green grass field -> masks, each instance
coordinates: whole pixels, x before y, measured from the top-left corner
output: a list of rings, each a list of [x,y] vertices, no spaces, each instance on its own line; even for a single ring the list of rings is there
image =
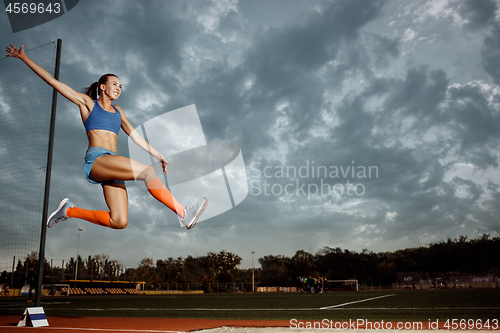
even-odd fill
[[[47,297],[42,299],[42,305],[47,316],[88,317],[104,316],[119,317],[195,318],[206,319],[259,319],[288,320],[292,319],[309,320],[355,320],[359,319],[393,321],[419,321],[457,319],[489,320],[500,319],[500,289],[478,289],[474,290],[369,291],[349,292],[337,292],[325,294],[271,293],[249,294],[209,294],[145,296],[85,296]],[[21,315],[25,308],[31,304],[16,298],[0,299],[0,314],[9,315]]]

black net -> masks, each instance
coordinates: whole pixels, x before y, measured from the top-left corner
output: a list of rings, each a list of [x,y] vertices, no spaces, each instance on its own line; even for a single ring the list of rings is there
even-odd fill
[[[7,57],[0,60],[0,201],[0,273],[5,271],[11,272],[14,258],[16,262],[20,260],[24,263],[28,255],[39,249],[44,197],[53,89],[39,77],[19,59]],[[54,42],[30,50],[26,50],[26,54],[38,64],[52,74],[54,73],[56,56],[56,43]]]

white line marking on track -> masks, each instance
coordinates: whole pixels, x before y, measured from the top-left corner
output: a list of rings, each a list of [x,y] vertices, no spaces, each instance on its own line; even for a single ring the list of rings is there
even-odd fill
[[[421,307],[409,307],[399,308],[377,307],[366,307],[360,308],[362,307],[358,307],[354,308],[334,308],[331,310],[342,310],[346,311],[351,310],[495,310],[500,309],[500,307],[427,307],[429,308]]]
[[[94,331],[117,332],[140,332],[163,333],[188,333],[185,331],[181,331],[159,330],[151,330],[129,329],[124,329],[102,328],[83,328],[63,327],[38,327],[37,329],[53,330],[57,330],[90,331]],[[0,330],[2,328],[12,328],[15,326],[0,326]]]
[[[341,308],[342,306],[350,304],[368,301],[377,298],[370,298],[372,299],[367,299],[320,308],[261,308],[254,309],[256,308],[106,308],[108,309],[100,308],[81,308],[67,309],[67,311],[144,311],[163,311],[161,312],[170,311],[307,311],[330,310],[341,310],[345,311],[350,310],[444,310],[495,310],[500,309],[500,307],[404,307],[400,308],[396,307],[385,307]],[[19,308],[10,308],[9,310],[19,310]],[[53,310],[56,308],[45,308],[45,310]],[[391,295],[387,295],[383,297],[393,296]]]
[[[385,295],[361,300],[349,302],[331,306],[318,308],[322,310],[336,308],[351,304],[363,302],[369,301],[382,298],[393,296],[395,296],[395,294],[391,294],[389,295]]]
[[[394,307],[371,307],[341,308],[345,305],[354,303],[356,302],[346,303],[332,306],[319,308],[264,308],[260,309],[242,308],[229,308],[231,309],[223,308],[115,308],[101,309],[81,308],[69,309],[66,311],[143,311],[163,311],[161,312],[170,311],[307,311],[330,310],[340,310],[344,311],[357,310],[429,310],[498,310],[500,307],[404,307],[400,308]],[[10,308],[9,310],[19,310],[19,308]],[[361,300],[359,302],[368,301],[366,300]],[[45,308],[51,310],[55,309]]]

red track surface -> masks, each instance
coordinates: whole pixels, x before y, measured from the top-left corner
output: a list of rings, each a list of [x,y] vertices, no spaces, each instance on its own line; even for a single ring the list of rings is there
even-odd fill
[[[128,318],[106,317],[48,317],[49,326],[36,328],[38,330],[43,330],[56,333],[63,332],[143,332],[169,333],[188,332],[198,330],[222,327],[277,327],[292,328],[290,321],[286,320],[275,321],[269,320],[228,320],[194,319],[173,319],[151,318]],[[23,330],[32,328],[16,328],[17,324],[22,316],[0,316],[0,333],[18,333]],[[295,328],[301,328],[312,332],[321,331],[325,329],[313,330],[314,322],[300,321],[301,325],[297,327],[298,322],[294,322]],[[343,327],[348,330],[354,328],[348,326],[349,322],[337,322],[339,327]],[[432,330],[442,330],[446,329],[441,321],[438,327],[431,327]],[[364,325],[355,328],[358,330],[370,329]],[[426,330],[430,329],[428,323],[424,323],[422,329]],[[378,328],[376,324],[381,322],[373,322],[373,328]],[[393,322],[394,328],[397,322]]]
[[[225,326],[248,327],[289,327],[289,321],[248,320],[222,320],[188,319],[136,318],[96,317],[48,317],[49,326],[37,328],[37,330],[47,330],[51,332],[121,332],[134,331],[138,332],[143,331],[148,332],[187,332],[195,330],[215,328]],[[16,328],[17,324],[22,316],[0,316],[0,333],[20,332],[21,328]]]

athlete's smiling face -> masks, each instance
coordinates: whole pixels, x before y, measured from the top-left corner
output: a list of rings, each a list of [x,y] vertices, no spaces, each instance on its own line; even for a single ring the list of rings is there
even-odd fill
[[[122,86],[120,81],[118,77],[112,76],[110,76],[105,84],[101,84],[101,90],[102,88],[104,94],[110,98],[112,100],[116,100],[119,96],[121,94],[121,90]]]

